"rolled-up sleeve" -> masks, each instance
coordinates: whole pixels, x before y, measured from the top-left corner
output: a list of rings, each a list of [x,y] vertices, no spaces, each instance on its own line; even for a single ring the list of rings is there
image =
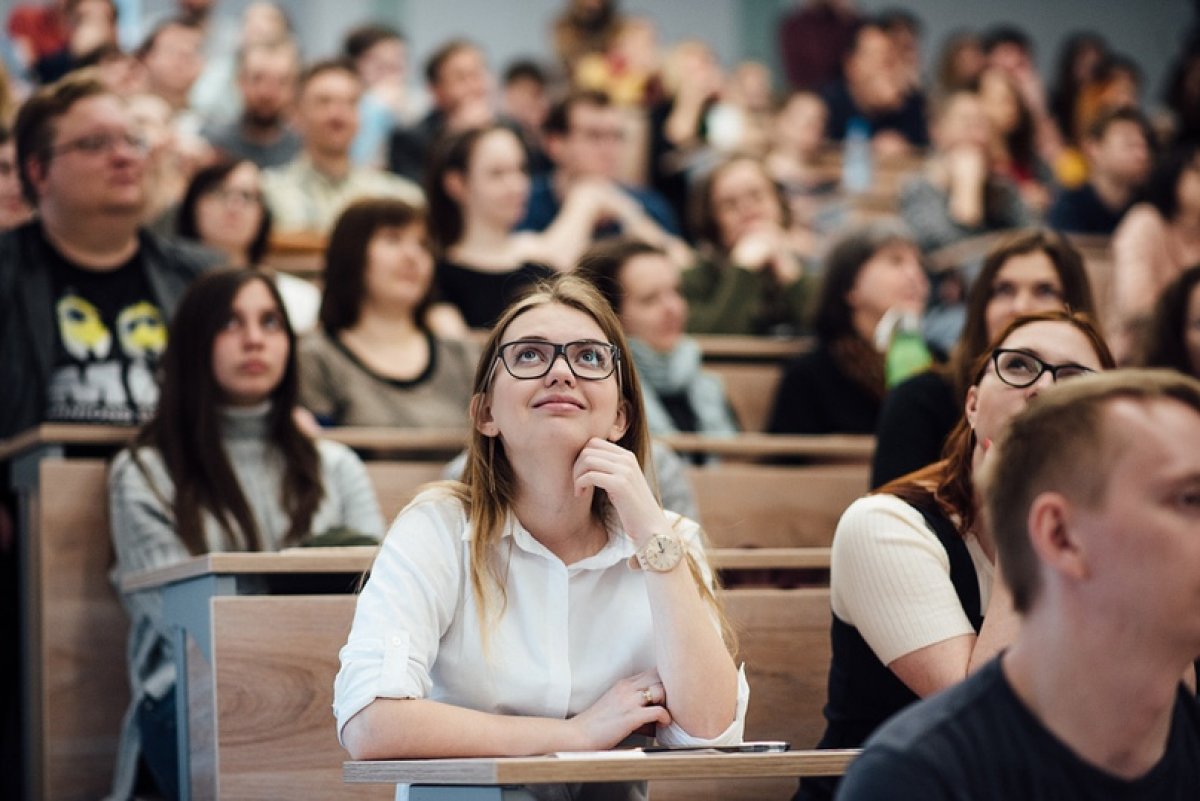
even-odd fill
[[[440,639],[454,618],[463,588],[462,531],[465,525],[460,505],[449,500],[417,500],[397,518],[384,540],[359,599],[347,642],[340,652],[340,669],[335,680],[333,706],[339,738],[347,721],[377,698],[424,698],[430,694],[432,666],[437,657]]]
[[[736,708],[734,718],[729,727],[714,738],[699,738],[689,734],[674,722],[666,726],[658,726],[656,730],[656,738],[659,744],[669,746],[684,745],[688,746],[723,745],[732,745],[742,743],[744,736],[745,721],[749,697],[749,686],[745,676],[744,664],[738,670],[738,686]]]

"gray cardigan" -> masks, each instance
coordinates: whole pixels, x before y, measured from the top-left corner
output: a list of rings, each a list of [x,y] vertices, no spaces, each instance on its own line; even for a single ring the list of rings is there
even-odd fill
[[[140,449],[135,462],[128,450],[120,452],[111,466],[108,480],[111,532],[117,560],[111,576],[116,584],[134,572],[175,564],[191,556],[176,534],[169,504],[175,491],[157,450]],[[133,712],[143,697],[162,698],[175,684],[170,635],[162,619],[161,597],[153,591],[121,594],[131,622],[127,653],[132,702],[125,718],[114,781],[113,797],[123,799],[130,795],[140,752]],[[263,550],[279,550],[290,522],[281,504],[282,457],[266,440],[268,404],[246,410],[225,410],[223,444],[263,538]],[[313,534],[342,526],[380,538],[384,521],[363,464],[351,450],[335,442],[317,441],[324,496],[311,525]],[[230,550],[215,520],[206,516],[204,524],[209,551]]]

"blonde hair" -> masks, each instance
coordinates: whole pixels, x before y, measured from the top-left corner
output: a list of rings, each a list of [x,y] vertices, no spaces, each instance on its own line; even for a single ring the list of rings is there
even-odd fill
[[[618,350],[616,374],[620,396],[626,415],[626,429],[616,444],[632,452],[645,472],[649,465],[650,441],[639,382],[627,342],[615,313],[601,294],[584,279],[565,274],[535,287],[532,291],[512,304],[499,318],[486,341],[476,371],[470,412],[474,424],[489,398],[504,335],[513,321],[528,311],[548,305],[559,305],[585,313],[597,323],[604,335]],[[501,616],[507,603],[506,570],[496,547],[517,494],[517,480],[500,438],[486,436],[473,424],[462,481],[448,485],[452,494],[464,505],[470,526],[471,584],[485,638],[490,614]],[[685,559],[702,595],[716,613],[727,642],[732,646],[734,639],[714,591],[707,586],[696,560],[688,553]],[[593,517],[607,526],[612,520],[613,511],[605,491],[595,490],[592,502]],[[651,484],[657,493],[651,470]]]

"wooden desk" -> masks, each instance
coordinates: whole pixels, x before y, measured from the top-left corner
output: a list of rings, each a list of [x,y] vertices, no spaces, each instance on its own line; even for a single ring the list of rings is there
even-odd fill
[[[526,790],[503,786],[567,782],[626,782],[659,780],[750,779],[769,777],[789,777],[842,775],[859,752],[855,750],[824,751],[793,751],[780,753],[673,753],[609,752],[597,759],[561,757],[492,758],[424,760],[347,761],[342,768],[346,783],[411,784],[409,801],[522,801],[533,798]]]
[[[341,575],[367,566],[373,548],[346,548],[320,552],[306,549],[275,554],[213,554],[127,578],[123,590],[161,590],[165,622],[178,627],[175,645],[178,674],[181,774],[188,777],[184,798],[268,799],[281,797],[382,798],[383,787],[355,783],[343,786],[338,769],[345,755],[337,743],[329,709],[338,651],[345,641],[357,599],[352,595],[241,595],[261,588],[261,582],[272,577],[328,572]],[[726,611],[738,635],[752,695],[746,730],[748,739],[786,739],[798,747],[813,746],[820,731],[828,662],[829,596],[826,588],[791,589],[735,589],[722,593]],[[712,787],[672,781],[655,784],[656,801],[681,801],[698,797],[744,800],[790,798],[797,773],[803,766],[778,760],[770,770],[725,775],[668,772],[645,779],[708,778]],[[731,777],[759,776],[749,783]]]

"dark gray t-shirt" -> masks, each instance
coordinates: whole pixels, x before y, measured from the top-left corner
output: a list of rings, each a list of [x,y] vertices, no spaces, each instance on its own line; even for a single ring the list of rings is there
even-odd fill
[[[1140,778],[1128,782],[1085,762],[1043,725],[1014,694],[996,659],[964,682],[932,698],[912,706],[883,726],[867,743],[863,754],[853,763],[837,794],[837,801],[1065,801],[1103,799],[1107,801],[1193,801],[1200,797],[1200,703],[1181,686],[1177,697],[1166,752],[1157,765]]]

